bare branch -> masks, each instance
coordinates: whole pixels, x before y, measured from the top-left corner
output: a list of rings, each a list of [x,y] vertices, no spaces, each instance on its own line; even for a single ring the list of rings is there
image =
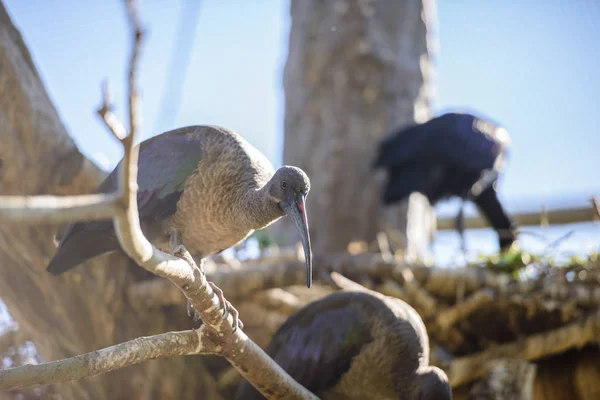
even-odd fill
[[[72,222],[80,220],[92,220],[109,219],[114,215],[120,196],[119,194],[91,194],[76,196],[52,196],[48,195],[32,196],[0,196],[0,219],[24,222],[63,223]]]
[[[491,303],[494,299],[494,292],[488,289],[483,289],[476,292],[460,303],[454,306],[439,312],[436,317],[437,323],[441,329],[445,330],[451,327],[458,321],[462,319],[465,319],[474,312],[483,306]]]
[[[10,390],[37,385],[44,385],[89,377],[153,359],[178,355],[199,354],[203,353],[202,336],[200,332],[192,330],[177,332],[170,332],[148,337],[141,337],[113,346],[96,351],[66,359],[34,365],[25,365],[0,371],[0,390]]]
[[[102,106],[96,111],[101,118],[109,130],[118,140],[122,142],[126,138],[127,134],[125,128],[115,115],[112,112],[112,105],[110,101],[110,93],[108,81],[104,81],[102,85]]]
[[[141,235],[144,240],[151,246],[152,252],[148,261],[144,262],[139,258],[135,260],[149,271],[168,279],[176,285],[190,302],[204,323],[203,327],[209,339],[214,342],[215,352],[227,358],[234,367],[265,396],[270,399],[317,399],[311,393],[296,382],[258,346],[253,342],[239,329],[233,331],[233,318],[229,313],[225,318],[222,313],[222,306],[209,285],[204,275],[194,263],[190,256],[186,257],[189,262],[174,257],[160,251],[153,246]],[[134,231],[131,236],[127,238],[127,232],[121,232],[127,240],[136,240]],[[138,256],[135,252],[128,249],[134,255]]]
[[[288,262],[282,263],[269,261],[269,262],[256,265],[244,265],[238,269],[229,269],[219,268],[206,273],[208,279],[226,293],[231,301],[240,301],[247,298],[257,292],[267,289],[283,287],[305,283],[305,267],[304,262]],[[163,279],[153,279],[144,281],[131,285],[128,289],[128,297],[131,304],[138,308],[146,308],[166,306],[182,303],[185,299],[181,292],[169,282]]]
[[[530,226],[537,226],[546,224],[559,225],[594,221],[596,217],[594,207],[586,206],[579,207],[559,208],[547,210],[544,206],[538,211],[518,213],[514,212],[510,213],[516,225],[521,227]],[[491,227],[489,223],[484,217],[478,216],[469,216],[465,218],[464,225],[466,229],[479,229]],[[446,217],[437,219],[437,229],[441,231],[446,230],[455,230],[455,219]]]
[[[145,269],[174,283],[185,295],[203,321],[202,331],[212,343],[213,352],[225,356],[240,373],[268,398],[317,399],[314,395],[296,382],[239,329],[232,327],[234,320],[231,314],[223,315],[225,305],[221,303],[206,279],[204,274],[196,265],[187,251],[182,252],[184,260],[158,250],[145,238],[140,225],[137,203],[137,175],[139,146],[134,146],[138,126],[139,106],[138,90],[136,86],[136,70],[143,34],[140,26],[134,1],[126,0],[130,26],[134,36],[129,72],[129,98],[130,130],[129,135],[125,136],[121,125],[110,112],[108,93],[105,89],[103,106],[99,111],[108,128],[121,142],[124,148],[124,160],[119,166],[119,186],[122,194],[114,211],[113,220],[117,237],[121,246],[127,255]],[[0,371],[0,382],[9,387],[53,381],[89,376],[85,370],[89,356],[85,354],[66,361],[46,364],[33,369]],[[126,355],[115,359],[132,359],[133,363],[150,359],[146,356],[161,357],[161,352],[155,352],[146,347],[147,353],[137,352],[133,355],[124,347],[118,347],[103,351],[104,364],[95,361],[90,368],[93,374],[121,367],[114,360],[120,349]],[[40,367],[49,369],[40,380]],[[174,354],[183,354],[177,349]]]
[[[134,42],[130,59],[129,72],[129,115],[130,119],[129,140],[134,141],[137,129],[140,125],[140,112],[139,91],[136,85],[137,81],[137,67],[142,46],[141,45],[144,34],[137,12],[137,0],[126,0],[129,22]]]
[[[112,218],[119,243],[127,255],[145,269],[174,283],[191,303],[204,323],[198,331],[168,333],[147,338],[141,338],[94,352],[59,361],[55,361],[34,366],[30,365],[0,371],[0,389],[8,389],[66,381],[95,375],[155,358],[177,355],[205,353],[219,354],[227,358],[236,369],[265,396],[270,399],[317,399],[314,395],[296,382],[258,346],[233,324],[234,318],[229,314],[223,315],[224,306],[201,270],[186,251],[181,252],[183,259],[160,251],[145,238],[140,225],[137,203],[137,175],[139,146],[134,146],[139,124],[139,92],[136,84],[137,66],[143,40],[143,33],[138,18],[136,5],[133,0],[125,0],[131,29],[134,38],[129,66],[129,113],[130,121],[129,134],[111,111],[108,86],[104,86],[103,103],[98,112],[107,127],[124,147],[124,157],[118,168],[120,189],[117,194],[88,196],[73,198],[58,198],[47,196],[41,198],[11,197],[0,198],[0,213],[13,219],[48,220],[64,222],[76,219]]]

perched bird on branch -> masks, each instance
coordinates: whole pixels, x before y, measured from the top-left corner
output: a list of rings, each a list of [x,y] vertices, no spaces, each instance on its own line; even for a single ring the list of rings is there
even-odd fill
[[[401,201],[414,192],[419,192],[426,196],[431,204],[435,205],[438,201],[455,196],[473,201],[498,233],[500,250],[508,249],[516,239],[516,226],[499,201],[495,187],[499,175],[503,170],[507,159],[510,137],[506,129],[488,121],[467,113],[446,113],[425,123],[402,128],[393,132],[380,142],[374,165],[375,168],[384,168],[388,171],[387,182],[384,187],[382,199],[385,205],[390,205]],[[462,236],[463,217],[462,206],[457,219],[457,229]]]
[[[242,241],[255,231],[264,228],[287,214],[294,222],[300,233],[306,259],[307,285],[311,286],[312,268],[312,256],[305,202],[310,186],[309,179],[301,169],[291,166],[283,166],[276,171],[264,155],[235,132],[216,126],[190,126],[166,132],[142,142],[139,147],[137,202],[142,230],[148,239],[161,250],[173,253],[183,246],[193,255],[201,258],[224,250]],[[59,248],[46,269],[53,274],[60,274],[91,258],[113,251],[122,251],[115,233],[112,220],[80,222],[69,225],[60,236]],[[117,190],[117,167],[97,189],[95,193],[108,193]]]
[[[339,291],[308,304],[290,316],[275,334],[265,351],[294,379],[323,400],[383,399],[414,400],[450,400],[452,395],[446,374],[440,369],[429,365],[429,341],[424,323],[416,311],[406,303],[396,298],[357,291]],[[256,400],[265,398],[245,380],[237,391],[236,400]]]

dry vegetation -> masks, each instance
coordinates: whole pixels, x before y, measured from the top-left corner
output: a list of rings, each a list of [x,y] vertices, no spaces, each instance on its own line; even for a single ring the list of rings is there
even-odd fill
[[[587,260],[577,259],[566,265],[557,265],[547,258],[539,258],[526,254],[508,254],[501,258],[493,257],[477,265],[452,269],[445,269],[419,265],[408,265],[385,254],[364,252],[359,254],[333,254],[315,259],[315,266],[319,272],[337,271],[352,280],[379,292],[405,300],[417,309],[426,323],[432,342],[432,363],[445,369],[458,396],[471,392],[471,398],[484,398],[482,392],[493,390],[494,379],[503,379],[503,391],[512,384],[519,386],[518,391],[535,383],[535,398],[556,399],[560,398],[591,399],[600,394],[600,357],[597,346],[600,335],[600,257],[592,253]],[[302,286],[302,263],[291,249],[272,261],[267,257],[251,262],[261,265],[254,273],[257,278],[255,286],[263,289],[244,293],[233,301],[243,316],[247,314],[245,332],[261,346],[265,346],[281,323],[295,310],[335,289],[323,282],[310,289]],[[549,389],[558,384],[552,371],[564,363],[565,368],[560,375],[571,384],[565,389]],[[222,265],[217,269],[239,276],[255,266],[230,267]],[[235,386],[239,381],[234,373],[225,373],[218,384],[225,386]],[[258,270],[263,271],[261,286]]]
[[[587,260],[578,259],[566,265],[555,265],[549,260],[526,257],[509,256],[516,268],[498,268],[498,258],[467,267],[444,269],[421,265],[408,265],[386,253],[365,252],[331,254],[314,259],[318,277],[324,278],[333,271],[376,291],[405,300],[417,309],[426,323],[432,342],[432,363],[443,368],[448,374],[457,398],[486,398],[489,392],[506,391],[514,385],[512,393],[521,393],[528,385],[534,388],[535,398],[546,399],[572,398],[577,399],[592,399],[600,393],[600,355],[596,346],[600,335],[600,257],[592,253]],[[266,347],[271,336],[287,317],[305,304],[337,289],[334,284],[321,279],[309,290],[304,285],[304,266],[300,249],[282,249],[272,248],[261,257],[241,263],[237,259],[213,258],[206,263],[208,277],[222,287],[245,321],[244,332],[261,347]],[[165,280],[155,279],[130,288],[129,295],[142,307],[158,308],[185,302],[183,294]],[[224,398],[231,398],[242,378],[232,366],[214,378],[214,384]],[[19,355],[12,350],[14,362],[19,364]],[[503,382],[499,389],[494,386],[495,381]],[[534,276],[516,273],[525,270]],[[351,289],[353,283],[349,281],[345,289]]]

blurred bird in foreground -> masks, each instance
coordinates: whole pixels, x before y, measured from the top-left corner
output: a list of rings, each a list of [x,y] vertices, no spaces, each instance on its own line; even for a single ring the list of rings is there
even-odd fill
[[[373,168],[385,168],[388,173],[382,196],[383,204],[390,205],[401,201],[414,192],[419,192],[426,196],[431,204],[435,205],[438,201],[455,196],[473,201],[498,234],[500,250],[507,250],[516,240],[516,226],[499,201],[495,187],[499,175],[504,169],[507,160],[510,137],[506,129],[491,122],[467,113],[447,113],[422,124],[418,124],[396,130],[382,140],[379,145]],[[462,205],[456,221],[456,227],[461,237],[464,251],[464,234],[463,212]]]
[[[243,138],[234,132],[218,126],[190,126],[166,132],[142,142],[139,147],[137,202],[142,230],[148,239],[161,250],[173,253],[183,246],[194,256],[202,258],[222,251],[242,241],[255,231],[266,227],[287,214],[294,222],[300,234],[305,253],[307,273],[307,286],[311,286],[312,268],[312,256],[305,203],[310,186],[309,179],[300,168],[284,166],[275,171],[267,158]],[[59,248],[46,269],[53,274],[61,274],[87,260],[105,253],[122,250],[115,233],[112,220],[77,222],[67,226],[60,236]],[[114,192],[118,187],[118,166],[97,189],[97,193]]]
[[[429,340],[423,321],[413,308],[401,300],[376,293],[364,288],[364,290],[335,292],[305,306],[290,316],[275,334],[265,351],[287,372],[299,383],[323,400],[352,400],[356,399],[389,400],[452,400],[452,392],[446,375],[441,369],[429,365]],[[245,380],[237,391],[236,400],[257,400],[265,398],[249,383]]]

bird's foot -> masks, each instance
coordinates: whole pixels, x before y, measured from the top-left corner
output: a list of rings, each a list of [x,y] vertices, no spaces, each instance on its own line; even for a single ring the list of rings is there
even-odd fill
[[[191,257],[191,256],[188,251],[183,244],[179,244],[173,248],[172,253],[174,256],[186,259],[188,255],[189,256]]]
[[[223,309],[223,315],[226,319],[227,314],[231,314],[233,319],[233,332],[235,332],[238,328],[243,329],[244,325],[242,321],[239,318],[239,313],[237,309],[225,298],[222,290],[211,281],[207,281],[207,282],[213,291],[213,295],[216,295]],[[186,308],[189,318],[193,318],[194,322],[198,322],[202,319],[192,304],[188,299]]]
[[[243,329],[244,326],[242,321],[239,318],[239,313],[237,309],[233,307],[231,303],[226,299],[225,299],[223,291],[212,282],[208,281],[209,286],[213,289],[213,293],[217,296],[222,306],[223,310],[223,316],[226,317],[228,313],[232,315],[233,321],[233,332],[235,332],[238,328]]]
[[[201,261],[199,266],[197,263],[196,263],[191,255],[184,245],[180,244],[180,245],[175,246],[173,250],[172,251],[173,256],[184,259],[186,261],[192,266],[198,268],[204,277],[205,273],[203,268],[203,264]]]

